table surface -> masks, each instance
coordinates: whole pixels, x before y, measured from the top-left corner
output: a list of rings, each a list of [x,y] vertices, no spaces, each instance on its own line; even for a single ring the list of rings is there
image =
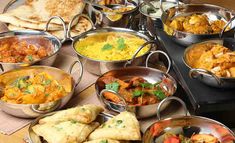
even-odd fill
[[[9,136],[0,134],[0,143],[23,143],[24,141],[23,139],[27,133],[28,125],[20,130]],[[219,5],[230,9],[235,10],[235,2],[234,4],[233,0],[187,0],[193,3],[209,3]],[[94,85],[91,85],[91,86],[87,88],[80,93],[79,94],[79,98],[75,98],[79,100],[81,98],[87,98],[89,96],[93,95],[94,91],[95,93]],[[0,3],[0,10],[2,10],[2,9],[9,0],[1,0]],[[62,50],[67,54],[74,55],[72,52],[73,51],[68,50],[68,48]],[[71,49],[70,47],[69,49]]]

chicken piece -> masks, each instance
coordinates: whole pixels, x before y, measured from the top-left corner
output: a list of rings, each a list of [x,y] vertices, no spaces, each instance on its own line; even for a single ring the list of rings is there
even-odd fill
[[[226,24],[223,20],[215,20],[217,21],[213,21],[211,24],[211,27],[213,31],[213,33],[220,33],[223,29]],[[227,28],[226,31],[230,29],[231,28]]]
[[[212,135],[210,134],[196,134],[192,136],[191,139],[193,143],[219,143],[218,139]]]
[[[121,101],[119,97],[114,94],[110,92],[104,92],[104,95],[105,99],[106,99],[113,102],[118,103]]]
[[[235,77],[235,65],[233,68],[232,66],[229,70],[229,71],[231,75],[231,77]]]
[[[140,86],[141,83],[143,83],[147,82],[144,78],[140,77],[133,77],[129,82],[132,86],[136,86],[134,87]]]
[[[183,24],[184,19],[185,21],[185,17],[177,17],[179,18],[175,18],[170,24],[170,28],[171,27],[176,30],[181,31],[185,30],[184,29]]]

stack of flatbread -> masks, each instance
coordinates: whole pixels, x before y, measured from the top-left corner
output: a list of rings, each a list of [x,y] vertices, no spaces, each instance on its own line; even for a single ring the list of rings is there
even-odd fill
[[[39,136],[40,136],[49,143],[83,143],[81,142],[90,143],[119,143],[120,141],[139,140],[141,139],[140,130],[139,124],[135,116],[131,113],[127,112],[123,112],[104,123],[100,125],[100,123],[95,121],[96,118],[103,109],[102,107],[94,105],[86,105],[60,111],[51,116],[46,117],[39,120],[39,124],[32,127],[33,131]]]
[[[47,22],[50,17],[55,16],[60,16],[64,20],[67,25],[75,15],[80,14],[83,12],[85,5],[86,4],[81,1],[83,0],[26,0],[25,4],[21,5],[14,9],[10,10],[3,14],[0,14],[0,21],[1,21],[8,24],[8,29],[11,30],[33,29],[36,30],[44,30]],[[85,17],[81,17],[76,21],[74,23],[72,29],[71,35],[73,36],[78,35],[90,29],[91,29],[91,24]],[[49,29],[51,33],[61,39],[65,38],[64,37],[63,32],[63,26],[62,28],[61,23],[58,19],[56,20],[52,20]]]

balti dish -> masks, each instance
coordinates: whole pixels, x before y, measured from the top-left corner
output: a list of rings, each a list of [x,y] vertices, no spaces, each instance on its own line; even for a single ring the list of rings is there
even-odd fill
[[[220,77],[235,77],[235,52],[219,44],[213,43],[204,43],[193,47],[187,52],[185,56],[187,64],[193,68],[196,68],[205,69],[212,72],[213,73],[217,76]]]
[[[126,33],[122,32],[103,32],[105,33],[100,33],[92,35],[90,35],[87,37],[76,42],[75,44],[75,48],[77,52],[80,55],[94,60],[113,61],[127,60],[132,58],[132,57],[139,47],[144,44],[146,40],[131,34]],[[151,47],[147,46],[141,50],[138,54],[137,57],[146,54],[149,50],[150,48]]]
[[[53,46],[49,40],[45,38],[40,37],[30,38],[26,38],[10,37],[12,38],[7,38],[0,40],[0,62],[7,63],[31,63],[37,61],[53,54]],[[34,42],[37,41],[39,42]]]
[[[179,16],[177,17],[172,20],[167,21],[166,24],[175,30],[180,31],[186,32],[194,34],[213,34],[220,33],[225,25],[226,23],[225,21],[221,20],[209,21],[209,19],[206,15],[200,14],[192,14],[194,15],[184,16]]]
[[[165,98],[171,95],[163,85],[166,84],[166,85],[171,82],[166,78],[156,83],[149,83],[148,81],[141,77],[132,77],[130,80],[126,81],[116,78],[112,76],[105,76],[99,79],[105,83],[105,89],[111,90],[116,92],[125,99],[128,105],[133,105],[138,106],[145,105],[154,104],[159,102]],[[120,98],[115,95],[114,93],[108,92],[104,92],[104,97],[108,100],[117,103],[121,102]]]

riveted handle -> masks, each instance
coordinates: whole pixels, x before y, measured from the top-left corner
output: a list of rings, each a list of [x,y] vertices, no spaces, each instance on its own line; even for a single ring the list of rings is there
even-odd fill
[[[92,27],[92,29],[96,29],[95,28],[94,24],[90,18],[91,17],[86,16],[88,15],[82,14],[78,14],[76,15],[75,15],[69,23],[68,28],[67,37],[73,41],[74,41],[74,39],[71,35],[71,29],[75,20],[80,18],[81,17],[85,17],[90,23]]]
[[[44,31],[47,32],[48,32],[49,24],[50,24],[52,20],[57,19],[59,19],[60,20],[62,25],[63,25],[63,29],[64,37],[61,41],[62,44],[67,38],[66,32],[67,33],[66,29],[66,25],[64,21],[61,17],[57,16],[51,16],[53,17],[49,17],[51,18],[47,21],[46,26]]]
[[[170,97],[168,97],[164,99],[158,104],[157,109],[157,116],[158,120],[161,120],[161,113],[160,115],[161,108],[163,104],[169,101],[174,100],[178,102],[182,105],[183,109],[184,109],[185,115],[186,117],[188,115],[188,111],[185,102],[184,104],[184,100],[183,102],[180,98],[172,96]]]

